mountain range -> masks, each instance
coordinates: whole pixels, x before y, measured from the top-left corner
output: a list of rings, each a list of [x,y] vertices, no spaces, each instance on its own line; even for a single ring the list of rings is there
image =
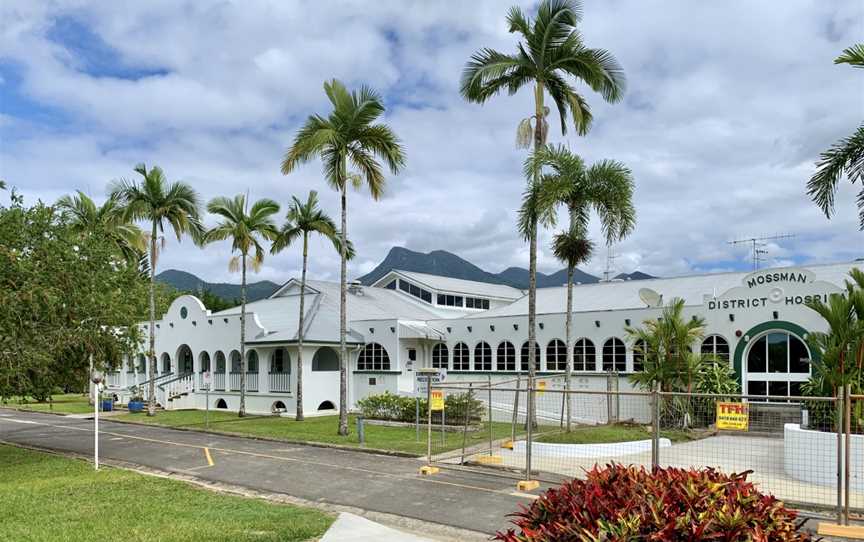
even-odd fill
[[[417,252],[401,247],[393,247],[383,261],[370,272],[357,279],[365,285],[371,285],[393,269],[418,272],[488,283],[509,285],[523,290],[528,288],[528,270],[520,267],[510,267],[498,273],[491,273],[452,253],[442,250],[437,250],[426,253]],[[156,279],[182,291],[192,291],[209,290],[212,294],[227,300],[240,299],[240,285],[225,283],[209,283],[190,273],[177,270],[167,270],[157,274]],[[267,280],[247,284],[247,299],[252,301],[264,298],[272,294],[280,285]],[[537,287],[559,287],[566,283],[566,268],[550,274],[537,273]],[[577,269],[574,273],[574,282],[585,284],[598,282],[600,278]],[[655,278],[650,275],[637,271],[632,273],[622,273],[613,278],[623,280],[637,280]]]

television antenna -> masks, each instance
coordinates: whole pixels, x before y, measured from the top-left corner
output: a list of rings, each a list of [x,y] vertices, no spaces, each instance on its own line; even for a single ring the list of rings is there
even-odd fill
[[[615,251],[610,244],[607,248],[606,265],[603,274],[603,282],[609,282],[613,279],[614,267],[614,260],[619,256],[613,252]]]
[[[728,244],[733,245],[747,244],[751,245],[753,269],[755,271],[759,269],[760,263],[764,262],[764,257],[768,254],[767,245],[767,241],[794,238],[796,234],[786,233],[767,236],[755,237],[747,238],[743,238],[728,242]]]

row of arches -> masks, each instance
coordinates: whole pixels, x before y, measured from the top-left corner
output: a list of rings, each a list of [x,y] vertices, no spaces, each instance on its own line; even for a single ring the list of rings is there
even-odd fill
[[[239,350],[231,350],[227,357],[223,351],[218,350],[212,355],[206,351],[201,351],[198,356],[198,372],[206,372],[225,373],[230,367],[230,373],[238,373],[242,371],[241,356]],[[321,347],[314,354],[311,368],[312,372],[320,372],[339,371],[338,354],[331,347]],[[273,350],[270,354],[269,372],[273,374],[284,374],[291,373],[291,357],[286,348],[282,347]],[[176,356],[177,362],[177,372],[182,374],[195,372],[192,349],[184,344],[179,348]],[[157,365],[157,373],[166,374],[174,372],[171,355],[164,351],[159,358]],[[257,350],[251,348],[247,353],[247,373],[259,373],[259,354]],[[130,363],[129,372],[147,373],[147,357],[143,354],[138,354],[135,367]]]
[[[516,371],[516,348],[510,341],[504,340],[494,349],[485,341],[478,342],[472,349],[464,342],[460,342],[453,346],[452,353],[445,343],[436,344],[432,350],[432,367],[445,368],[456,371]],[[621,338],[611,337],[605,341],[599,349],[600,357],[593,341],[587,338],[579,338],[574,344],[573,371],[627,371],[627,347]],[[565,371],[567,362],[567,350],[564,341],[553,338],[545,347],[546,371]],[[702,341],[700,351],[704,354],[713,357],[719,361],[729,362],[729,345],[725,338],[719,335],[710,335]],[[645,346],[638,340],[632,349],[633,355],[633,372],[643,370]],[[525,340],[519,351],[519,369],[524,372],[528,370],[529,356],[529,343]],[[541,346],[535,343],[535,370],[541,371]],[[382,350],[386,358],[386,351],[376,343],[370,343],[376,353]]]

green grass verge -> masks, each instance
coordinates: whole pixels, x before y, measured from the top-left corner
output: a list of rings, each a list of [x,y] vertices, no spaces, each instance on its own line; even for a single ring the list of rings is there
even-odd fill
[[[337,436],[338,416],[307,417],[302,423],[286,417],[264,416],[248,416],[240,419],[235,412],[210,411],[210,430],[214,431],[303,442],[343,445],[353,447],[361,447],[356,430],[356,417],[352,415],[349,419],[350,434],[346,436]],[[426,426],[421,424],[420,439],[418,443],[414,426],[400,427],[375,425],[367,423],[365,427],[365,448],[402,452],[415,455],[425,455],[427,450],[427,439]],[[159,411],[155,417],[148,417],[143,413],[116,415],[112,420],[141,422],[172,427],[205,430],[205,412],[198,410]],[[440,431],[436,429],[433,433],[433,453],[437,454],[461,448],[463,441],[463,432],[446,432],[443,444]],[[468,432],[467,447],[489,442],[489,428],[482,431]],[[510,437],[511,425],[507,423],[493,423],[493,436],[495,440]]]
[[[615,443],[652,439],[651,431],[645,426],[634,424],[616,424],[574,427],[571,432],[557,432],[545,434],[537,438],[538,442],[570,444]],[[700,438],[696,434],[681,430],[661,430],[661,437],[668,438],[673,442],[681,442]]]
[[[241,497],[218,494],[177,481],[147,476],[114,468],[104,468],[97,472],[86,462],[0,444],[0,540],[45,542],[90,540],[155,541],[301,541],[320,537],[334,520],[320,511]]]
[[[75,414],[89,413],[93,411],[93,407],[89,402],[87,394],[63,394],[53,396],[53,404],[50,402],[10,401],[1,405],[14,408],[45,412],[51,412]]]

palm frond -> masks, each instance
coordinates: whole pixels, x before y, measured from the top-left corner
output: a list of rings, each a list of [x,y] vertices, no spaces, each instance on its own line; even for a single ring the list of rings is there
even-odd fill
[[[853,67],[864,68],[864,43],[860,43],[853,45],[843,51],[839,57],[835,59],[834,63],[839,64],[843,63],[852,65]]]
[[[845,174],[852,183],[864,180],[864,124],[862,124],[852,136],[842,139],[829,149],[820,155],[820,160],[817,164],[817,171],[807,183],[807,193],[829,219],[834,213],[836,189],[841,176]],[[864,190],[857,201],[860,216],[859,227],[864,230]]]

